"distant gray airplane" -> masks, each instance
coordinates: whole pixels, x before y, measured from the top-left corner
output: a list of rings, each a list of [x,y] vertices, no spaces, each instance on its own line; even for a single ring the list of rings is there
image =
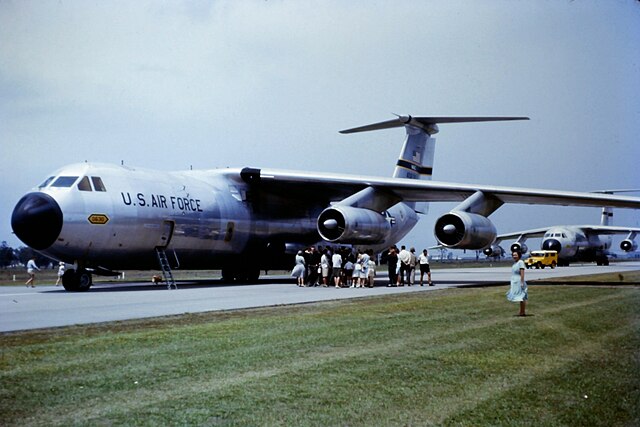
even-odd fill
[[[113,274],[117,269],[161,269],[168,283],[173,282],[171,269],[222,269],[223,278],[229,280],[255,280],[263,269],[290,268],[293,262],[291,254],[309,245],[322,244],[354,245],[379,251],[400,241],[418,222],[419,202],[458,201],[462,203],[436,221],[435,235],[444,246],[455,248],[482,249],[494,241],[497,233],[488,216],[505,203],[511,203],[640,208],[640,198],[603,194],[431,182],[437,124],[528,119],[524,117],[422,117],[400,116],[392,120],[343,131],[348,133],[405,126],[407,135],[392,178],[383,178],[249,168],[231,169],[175,171],[141,169],[117,165],[82,163],[66,166],[53,173],[38,187],[21,198],[12,214],[12,227],[17,237],[29,246],[50,257],[74,265],[65,272],[62,283],[67,291],[85,291],[92,285],[92,274]]]
[[[634,227],[618,227],[610,225],[613,214],[612,209],[603,207],[601,225],[573,225],[555,226],[526,230],[498,235],[493,244],[484,249],[483,253],[488,256],[501,256],[504,252],[499,243],[505,240],[517,238],[515,242],[510,246],[510,251],[520,251],[525,254],[528,250],[526,239],[542,237],[541,250],[553,250],[558,252],[558,266],[567,266],[572,262],[595,262],[599,265],[608,265],[611,254],[612,235],[626,235],[625,239],[620,243],[620,249],[626,252],[636,251],[638,246],[635,238],[640,232],[640,228]]]

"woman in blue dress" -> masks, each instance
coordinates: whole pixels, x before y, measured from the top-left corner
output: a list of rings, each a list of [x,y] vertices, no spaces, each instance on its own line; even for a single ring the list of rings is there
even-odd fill
[[[506,295],[507,299],[512,302],[520,302],[520,307],[519,316],[526,316],[525,311],[526,302],[528,299],[528,291],[526,282],[524,277],[525,275],[525,266],[524,262],[521,258],[521,253],[518,251],[513,251],[512,256],[515,262],[512,266],[512,271],[510,283],[510,289]]]
[[[297,278],[297,286],[302,287],[306,286],[304,281],[305,277],[306,263],[302,251],[299,251],[295,258],[295,265],[292,271],[291,276]]]

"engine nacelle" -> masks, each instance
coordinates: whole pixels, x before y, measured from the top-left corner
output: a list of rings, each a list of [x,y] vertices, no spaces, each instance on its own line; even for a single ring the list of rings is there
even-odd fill
[[[528,252],[528,248],[526,244],[521,242],[514,242],[510,247],[511,252],[520,252],[521,254],[525,254]]]
[[[382,214],[369,209],[357,208],[349,206],[344,206],[336,205],[324,210],[318,217],[317,226],[318,232],[323,239],[330,242],[349,243],[367,243],[372,244],[384,241],[390,230],[390,224]]]
[[[634,240],[626,239],[620,243],[620,249],[624,251],[625,252],[629,252],[636,251],[638,247],[638,244]]]
[[[482,252],[488,257],[500,257],[504,255],[504,251],[502,247],[498,245],[494,244],[485,248]]]
[[[495,239],[497,235],[496,229],[489,219],[481,215],[460,211],[452,211],[440,217],[436,222],[434,233],[439,242],[443,245],[449,248],[462,249],[470,249],[474,250],[481,249],[491,244]]]

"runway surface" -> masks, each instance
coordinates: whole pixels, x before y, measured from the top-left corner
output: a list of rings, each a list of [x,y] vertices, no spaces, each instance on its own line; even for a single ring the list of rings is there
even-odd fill
[[[258,284],[225,284],[209,281],[178,282],[178,290],[167,290],[165,286],[154,286],[148,283],[94,285],[89,292],[79,293],[66,292],[60,287],[43,285],[36,288],[17,286],[0,287],[0,332],[84,324],[189,313],[305,303],[379,295],[413,292],[431,292],[439,289],[464,286],[501,285],[507,286],[510,274],[510,267],[487,267],[481,268],[440,269],[432,271],[435,287],[417,286],[392,288],[386,287],[386,277],[378,277],[375,288],[298,288],[288,276],[262,276]],[[526,271],[526,280],[531,281],[548,278],[640,270],[640,262],[627,262],[608,266],[578,265],[562,268]]]

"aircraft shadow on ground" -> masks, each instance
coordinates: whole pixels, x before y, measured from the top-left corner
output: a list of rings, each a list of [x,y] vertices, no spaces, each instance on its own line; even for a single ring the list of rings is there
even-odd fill
[[[182,281],[176,281],[178,290],[183,289],[219,288],[228,287],[234,287],[290,283],[295,286],[295,279],[287,278],[266,278],[264,279],[259,279],[258,282],[226,282],[219,279],[193,279]],[[154,284],[147,282],[131,282],[127,283],[109,282],[95,283],[88,292],[94,293],[99,292],[157,291],[160,290],[168,290],[166,283]],[[68,292],[61,288],[44,291],[46,293]],[[177,289],[170,289],[175,291]]]
[[[255,282],[225,282],[220,279],[194,279],[182,281],[177,281],[178,290],[193,289],[216,288],[236,287],[278,284],[289,284],[295,288],[295,280],[290,278],[281,278],[262,278]],[[102,283],[94,285],[88,292],[132,292],[168,290],[166,283],[156,284],[142,282],[123,284],[115,283]],[[467,281],[464,285],[457,281],[452,281],[442,280],[434,282],[436,290],[438,286],[471,287],[506,286],[507,282],[484,282],[483,281],[471,282]],[[386,287],[388,283],[386,277],[375,280],[374,287]],[[63,289],[57,289],[48,292],[67,292]],[[420,288],[420,283],[411,286]],[[425,283],[424,288],[430,288]]]

